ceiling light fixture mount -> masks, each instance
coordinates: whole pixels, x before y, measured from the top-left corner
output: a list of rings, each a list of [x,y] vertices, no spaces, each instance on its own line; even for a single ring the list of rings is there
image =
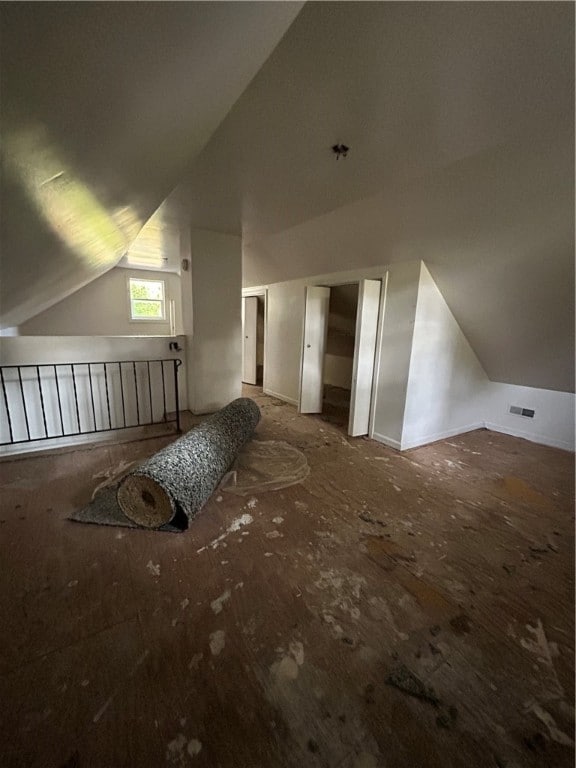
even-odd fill
[[[337,161],[341,157],[346,157],[349,150],[349,147],[344,144],[340,143],[332,146],[332,150],[336,156]]]

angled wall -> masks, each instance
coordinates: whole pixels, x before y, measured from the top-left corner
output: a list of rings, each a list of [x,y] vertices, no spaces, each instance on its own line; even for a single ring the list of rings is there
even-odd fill
[[[461,330],[424,263],[420,263],[418,295],[410,357],[410,364],[401,441],[401,448],[406,449],[484,426],[483,409],[485,391],[489,381],[477,357]]]
[[[470,344],[460,328],[438,287],[425,264],[421,263],[412,343],[410,353],[410,366],[400,448],[404,450],[482,427],[524,438],[543,444],[574,451],[574,420],[575,396],[571,393],[508,384],[490,381]],[[510,414],[511,405],[534,410],[533,418]]]
[[[171,334],[168,302],[174,302],[176,315],[175,322],[175,333],[181,333],[181,305],[180,278],[176,273],[115,268],[19,326],[18,333],[22,336],[67,336],[73,334],[77,336],[166,336]],[[166,321],[131,321],[127,280],[131,277],[153,280],[163,280],[165,285]]]

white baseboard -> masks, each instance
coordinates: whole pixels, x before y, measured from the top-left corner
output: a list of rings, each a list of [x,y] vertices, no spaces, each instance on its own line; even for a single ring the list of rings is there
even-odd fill
[[[395,449],[400,450],[400,442],[385,435],[375,432],[370,437],[376,441],[377,441]]]
[[[490,422],[485,422],[485,428],[494,431],[516,437],[525,439],[533,442],[551,447],[558,448],[574,453],[575,449],[574,444],[548,436],[525,432],[521,430],[514,429]]]
[[[299,406],[298,400],[294,399],[282,394],[278,393],[266,388],[263,389],[264,394],[277,398],[297,407]]]
[[[436,433],[408,441],[402,443],[401,449],[402,451],[425,445],[457,435],[484,428],[486,423],[482,422],[478,422],[473,424]]]

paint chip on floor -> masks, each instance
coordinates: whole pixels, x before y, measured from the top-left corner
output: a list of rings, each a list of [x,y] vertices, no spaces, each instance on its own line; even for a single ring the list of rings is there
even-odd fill
[[[152,575],[156,577],[160,576],[160,565],[158,564],[153,564],[152,560],[149,560],[146,566],[146,567],[150,573]]]
[[[222,630],[218,630],[210,634],[210,648],[212,655],[217,656],[221,653],[225,646],[225,632]]]
[[[223,604],[229,600],[231,593],[229,589],[217,598],[211,602],[211,607],[214,614],[219,614],[223,609]]]

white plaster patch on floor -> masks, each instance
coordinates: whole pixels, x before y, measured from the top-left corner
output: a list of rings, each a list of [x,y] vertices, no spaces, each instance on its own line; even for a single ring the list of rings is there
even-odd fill
[[[248,501],[246,505],[249,509],[253,510],[257,506],[258,500],[257,498],[253,497],[248,500]]]
[[[277,525],[279,525],[283,523],[284,522],[284,518],[278,516],[278,517],[273,518],[272,522],[273,522]]]
[[[146,567],[152,576],[159,577],[160,575],[160,565],[158,564],[153,564],[152,560],[149,560],[146,566]]]
[[[188,665],[188,669],[191,671],[197,670],[203,658],[203,654],[201,652],[193,655],[191,660]]]
[[[263,556],[268,557],[272,557],[274,553],[270,552],[267,552],[263,554],[265,555]]]
[[[266,533],[266,537],[270,539],[273,539],[283,537],[283,534],[276,530]]]
[[[221,565],[225,565],[229,563],[230,562],[226,560],[222,560],[221,563]]]
[[[184,756],[183,752],[185,747],[187,746],[187,738],[180,732],[172,741],[168,743],[166,753],[166,761],[171,763],[174,765],[183,764]]]
[[[395,491],[400,492],[401,492],[402,489],[398,486],[394,484],[393,483],[393,487]]]
[[[305,656],[303,643],[299,641],[292,641],[289,645],[289,651],[292,656],[296,662],[298,666],[303,666]]]
[[[554,718],[535,701],[531,701],[526,708],[528,712],[532,712],[547,728],[551,739],[556,742],[564,746],[570,747],[574,747],[574,741],[565,733],[558,728]]]
[[[218,496],[216,499],[216,500],[218,503],[222,502],[223,498],[222,496]]]
[[[210,634],[210,648],[212,655],[217,656],[221,653],[225,646],[225,632],[222,630],[218,630]]]
[[[271,673],[277,682],[281,683],[295,680],[298,676],[299,672],[299,668],[297,662],[290,656],[284,656],[281,660],[273,663],[270,668]]]
[[[341,626],[337,622],[334,616],[330,614],[325,613],[321,615],[324,621],[324,622],[330,626],[331,631],[336,639],[339,639],[343,636],[344,632]]]
[[[181,601],[180,606],[182,610],[183,610],[187,608],[190,602],[188,598],[185,598]]]
[[[235,586],[236,591],[238,589],[243,588],[244,584],[244,582],[240,581],[242,582],[238,582]]]
[[[224,593],[217,598],[211,602],[211,607],[214,614],[219,614],[223,609],[223,605],[230,597],[231,593],[228,588]]]
[[[304,511],[308,509],[308,508],[307,504],[301,501],[297,500],[294,503],[295,507],[300,510]]]
[[[238,531],[242,527],[251,524],[253,521],[253,517],[249,514],[245,513],[234,520],[227,530],[228,533]]]
[[[224,540],[230,533],[238,531],[241,528],[252,523],[254,518],[248,513],[245,513],[234,520],[224,533],[206,545],[195,551],[199,554],[206,550],[208,546],[215,550],[221,543],[223,547],[226,547]]]
[[[195,739],[191,739],[188,743],[187,750],[188,754],[192,757],[196,756],[200,752],[202,748],[202,744],[199,740]]]
[[[314,582],[314,586],[321,590],[327,590],[331,592],[332,598],[331,602],[325,607],[329,609],[337,607],[344,612],[349,614],[352,619],[358,620],[361,614],[360,610],[355,603],[360,600],[362,587],[366,585],[366,580],[362,577],[354,573],[348,573],[340,572],[334,569],[320,571],[320,578]]]
[[[70,588],[72,588],[78,585],[78,580],[73,580],[69,582],[67,586]]]

